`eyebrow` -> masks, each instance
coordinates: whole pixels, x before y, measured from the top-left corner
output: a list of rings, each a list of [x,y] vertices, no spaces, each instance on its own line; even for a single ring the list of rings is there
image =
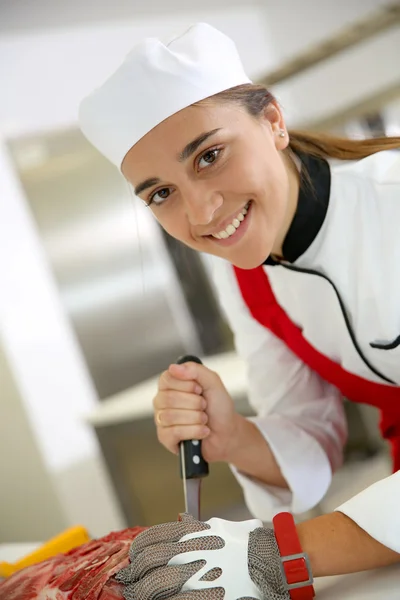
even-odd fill
[[[134,194],[138,196],[139,194],[148,188],[153,186],[161,182],[162,181],[158,178],[149,178],[138,184],[134,189]]]
[[[186,145],[179,155],[178,160],[181,162],[185,161],[188,158],[210,137],[214,135],[221,129],[217,128],[215,129],[201,134]]]
[[[198,136],[193,140],[186,145],[183,150],[179,153],[178,158],[179,162],[183,162],[188,158],[209,138],[217,133],[221,129],[216,127],[216,129],[203,133]],[[137,196],[148,188],[153,186],[161,182],[160,178],[152,177],[154,178],[149,178],[140,183],[134,188],[134,192]]]

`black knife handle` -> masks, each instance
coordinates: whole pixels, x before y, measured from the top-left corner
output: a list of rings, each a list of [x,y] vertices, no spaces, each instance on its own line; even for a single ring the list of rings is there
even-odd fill
[[[185,468],[185,479],[203,478],[209,474],[209,466],[202,456],[201,447],[201,441],[197,440],[189,440],[181,442],[181,445],[179,457],[180,467],[180,475],[183,479],[183,469],[181,452],[183,451]],[[182,364],[188,362],[195,362],[202,365],[202,361],[198,357],[190,355],[185,355],[177,359],[177,364]]]

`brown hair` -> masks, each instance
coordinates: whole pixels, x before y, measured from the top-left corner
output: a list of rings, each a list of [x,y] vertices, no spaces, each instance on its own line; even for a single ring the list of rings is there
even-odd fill
[[[333,135],[296,130],[290,130],[289,135],[289,149],[296,153],[303,153],[322,158],[334,158],[344,160],[358,160],[380,151],[400,148],[400,137],[383,137],[355,140]],[[217,94],[211,98],[224,102],[233,102],[242,105],[250,115],[257,117],[271,102],[276,101],[274,97],[263,85],[253,84],[244,84]]]

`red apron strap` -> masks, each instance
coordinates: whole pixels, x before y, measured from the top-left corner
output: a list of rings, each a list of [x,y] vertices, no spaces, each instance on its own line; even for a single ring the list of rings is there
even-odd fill
[[[381,426],[382,434],[390,441],[396,465],[400,469],[400,387],[391,386],[369,381],[344,369],[340,365],[318,351],[304,338],[301,330],[289,317],[278,303],[271,287],[267,274],[262,266],[251,270],[244,270],[234,267],[235,273],[242,296],[252,315],[256,320],[284,342],[290,350],[312,369],[318,373],[323,379],[336,386],[346,398],[352,401],[371,405],[380,409],[382,417]]]

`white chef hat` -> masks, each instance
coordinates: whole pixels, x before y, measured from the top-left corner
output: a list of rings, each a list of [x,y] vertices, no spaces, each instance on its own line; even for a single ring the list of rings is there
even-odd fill
[[[79,110],[79,120],[82,131],[89,141],[105,156],[119,168],[129,149],[154,127],[170,116],[190,105],[222,91],[251,81],[245,73],[234,42],[223,33],[205,23],[198,23],[166,45],[156,38],[149,38],[134,47],[120,67],[98,88],[82,101]]]

